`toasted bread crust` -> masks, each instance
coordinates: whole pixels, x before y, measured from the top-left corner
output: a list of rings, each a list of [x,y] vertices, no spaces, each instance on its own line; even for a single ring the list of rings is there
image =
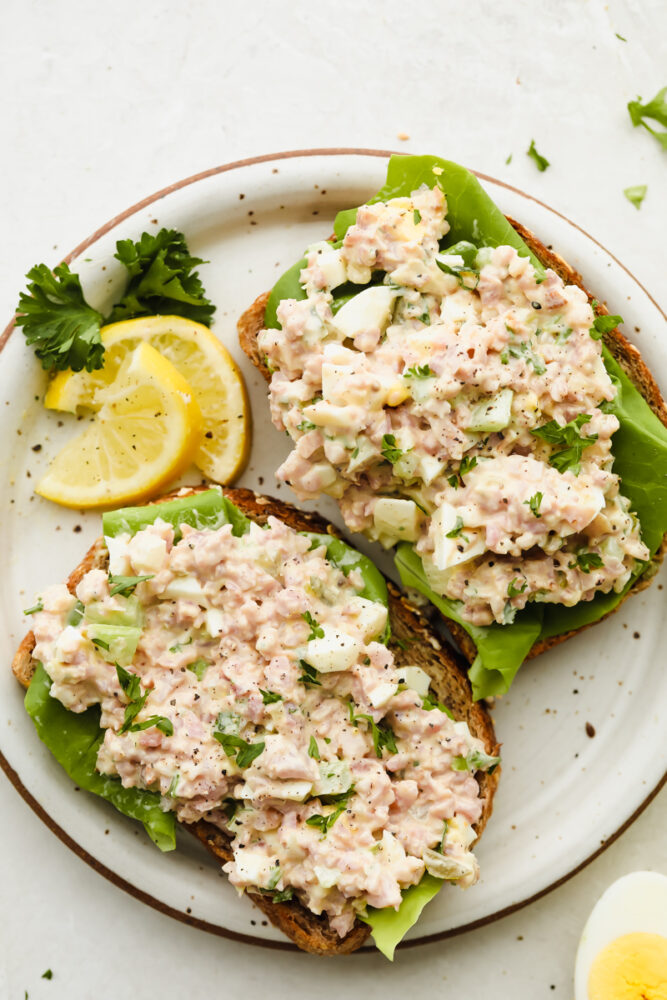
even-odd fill
[[[607,347],[661,422],[667,427],[667,407],[655,379],[643,360],[639,350],[616,328],[602,338]],[[243,314],[237,324],[240,346],[268,382],[272,375],[260,354],[257,343],[257,335],[264,326],[264,315],[270,292],[265,292],[257,298]],[[553,269],[565,283],[574,284],[581,288],[592,303],[594,298],[584,284],[581,274],[519,222],[507,217],[509,222],[534,254],[544,265]],[[629,596],[639,592],[649,586],[667,551],[667,538],[666,534],[648,569],[633,585],[615,608],[597,621],[602,621],[614,613]],[[467,661],[472,664],[477,654],[475,643],[458,623],[446,618],[446,625]],[[557,636],[536,641],[526,658],[531,659],[598,623],[593,622]],[[608,309],[598,302],[594,308],[597,315],[608,315]]]
[[[483,741],[488,753],[497,755],[499,748],[489,714],[479,703],[474,702],[464,667],[448,647],[442,647],[431,625],[393,584],[388,583],[390,620],[392,629],[391,648],[397,663],[418,665],[428,673],[438,699],[448,704],[456,718],[467,721],[472,734]],[[359,920],[344,938],[340,938],[324,917],[313,914],[296,899],[285,903],[274,903],[269,897],[252,893],[252,900],[278,928],[302,950],[319,955],[347,954],[359,948],[370,934],[370,928]],[[261,524],[274,516],[297,530],[325,533],[340,537],[334,526],[316,514],[299,510],[288,503],[244,489],[225,488],[224,493],[245,515]],[[215,826],[203,820],[185,827],[222,863],[232,859],[229,838]],[[20,643],[12,663],[12,670],[18,681],[27,689],[36,667],[32,654],[35,643],[34,634],[30,631]],[[74,592],[83,575],[93,568],[106,566],[108,555],[103,539],[99,537],[67,579],[68,590]],[[500,768],[490,774],[480,772],[476,775],[483,800],[483,811],[475,829],[479,837],[491,814]],[[187,493],[201,492],[209,487],[201,486],[187,489]],[[154,501],[158,503],[175,498],[173,493]]]

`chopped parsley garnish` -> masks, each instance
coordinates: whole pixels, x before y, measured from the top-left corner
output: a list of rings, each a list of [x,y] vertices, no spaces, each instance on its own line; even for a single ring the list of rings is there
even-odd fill
[[[413,218],[415,225],[420,223],[422,220],[421,214],[419,210],[418,209],[414,209],[413,214]]]
[[[110,651],[110,644],[107,642],[98,638],[92,638],[92,643],[96,646],[106,651]]]
[[[581,551],[576,554],[575,561],[569,564],[569,568],[578,568],[583,572],[587,574],[594,568],[602,568],[604,564],[600,555],[594,552]]]
[[[319,828],[324,836],[337,820],[342,813],[346,810],[348,801],[354,792],[354,786],[351,786],[347,791],[333,795],[327,795],[317,796],[323,804],[335,804],[336,808],[330,813],[325,815],[319,814],[314,814],[306,820],[306,825]]]
[[[525,591],[527,586],[527,582],[525,579],[521,588],[518,588],[514,585],[518,582],[518,578],[514,578],[508,585],[507,594],[510,599],[514,597],[523,594]]]
[[[465,756],[455,756],[452,762],[452,767],[456,770],[462,771],[465,770],[473,771],[478,770],[483,770],[491,774],[499,764],[500,760],[500,756],[491,756],[482,751],[472,750]]]
[[[454,716],[451,710],[444,704],[437,700],[432,699],[429,694],[422,699],[422,708],[427,711],[437,710],[441,711],[453,720]]]
[[[312,430],[316,428],[316,425],[310,421],[304,418],[297,426],[297,430],[305,433]]]
[[[549,161],[537,151],[534,140],[532,140],[526,153],[535,163],[540,172],[544,172],[550,165]]]
[[[611,332],[619,323],[623,323],[623,318],[619,315],[602,315],[595,316],[593,324],[589,332],[592,339],[597,340],[601,339],[603,334]]]
[[[549,464],[562,473],[570,469],[576,476],[580,473],[582,452],[597,440],[598,435],[583,436],[579,433],[582,426],[589,422],[592,418],[587,414],[581,414],[565,425],[560,425],[556,420],[552,420],[541,427],[531,430],[531,434],[542,439],[547,443],[563,446],[549,456]]]
[[[319,750],[317,742],[314,736],[311,735],[309,743],[308,756],[318,761],[321,759]]]
[[[372,717],[366,713],[359,715],[355,715],[351,720],[356,724],[361,719],[367,722],[370,728],[375,752],[377,757],[381,759],[384,748],[393,754],[397,753],[397,749],[394,734],[388,726],[380,724],[376,724]]]
[[[188,670],[194,673],[198,680],[202,680],[210,664],[204,658],[199,658],[186,665]]]
[[[615,33],[615,37],[624,42],[627,42],[627,39],[625,37],[618,33]]]
[[[528,506],[535,517],[540,518],[541,516],[540,511],[540,507],[543,497],[543,492],[537,491],[529,500],[522,502]]]
[[[381,453],[385,459],[393,465],[400,460],[403,454],[402,450],[396,446],[395,436],[392,434],[384,434],[382,440]]]
[[[623,192],[627,200],[633,204],[637,210],[639,210],[647,192],[647,185],[637,185],[626,188]]]
[[[286,889],[273,893],[272,900],[275,903],[280,903],[290,901],[294,895],[294,891],[292,887],[287,887]]]
[[[140,576],[120,576],[109,575],[110,596],[120,595],[121,596],[129,596],[134,590],[139,583],[152,579],[154,574]]]
[[[299,660],[299,664],[303,672],[298,681],[306,686],[321,686],[321,683],[318,678],[318,671],[303,659]]]
[[[634,128],[641,125],[661,144],[663,150],[667,150],[667,131],[657,131],[648,124],[645,119],[649,119],[667,127],[667,86],[664,86],[653,99],[645,104],[641,104],[641,97],[628,103],[627,108]]]
[[[302,614],[302,617],[310,627],[311,631],[308,637],[307,642],[317,638],[323,638],[325,634],[324,630],[314,618],[310,612],[308,611]]]
[[[266,886],[266,890],[273,891],[276,887],[276,886],[280,879],[281,875],[281,870],[279,866],[276,866],[274,870],[270,876]]]
[[[510,153],[506,159],[505,164],[508,165],[512,162],[513,154]]]
[[[215,308],[207,299],[195,268],[203,261],[190,255],[183,235],[175,230],[163,229],[155,235],[144,233],[138,242],[127,240],[117,242],[115,255],[128,271],[129,281],[122,298],[107,318],[86,302],[78,276],[64,262],[51,269],[45,264],[35,265],[27,274],[28,286],[18,299],[16,326],[22,327],[27,343],[33,346],[43,368],[50,371],[66,370],[91,372],[103,366],[104,347],[100,335],[101,325],[142,315],[175,314],[209,325]]]
[[[53,978],[53,973],[51,969],[47,969],[42,975],[41,978],[45,979],[50,980]]]
[[[462,517],[460,515],[456,517],[455,527],[446,533],[446,537],[450,538],[454,538],[461,537],[466,543],[470,540],[466,536],[462,535],[464,524]]]
[[[430,377],[434,374],[431,369],[428,363],[421,365],[414,365],[407,369],[403,374],[404,378],[424,379]]]
[[[447,481],[452,488],[458,489],[459,485],[459,479],[458,474],[453,474],[452,476],[448,477]]]
[[[167,797],[175,797],[180,778],[180,776],[177,772],[172,778],[167,792]]]
[[[264,751],[265,745],[264,741],[253,743],[249,743],[237,735],[218,731],[214,731],[213,736],[222,746],[225,753],[230,759],[235,759],[238,767],[242,769],[246,768]]]
[[[178,642],[168,648],[168,652],[176,653],[181,652],[184,647],[193,643],[193,636],[190,636],[187,641],[183,642]]]
[[[508,345],[500,354],[500,359],[502,364],[509,364],[509,357],[516,358],[523,358],[532,365],[537,375],[543,375],[547,371],[543,360],[541,356],[533,350],[530,344],[526,342],[519,342],[521,343]]]
[[[459,476],[463,477],[477,465],[477,456],[464,456],[461,462],[459,470]]]
[[[43,610],[43,603],[40,597],[35,604],[31,607],[23,611],[23,615],[31,615],[39,612]]]
[[[419,320],[425,325],[431,325],[430,312],[426,311],[420,315]]]
[[[148,690],[141,692],[141,685],[139,676],[126,670],[116,663],[116,670],[119,683],[129,702],[125,709],[124,721],[119,733],[143,731],[154,726],[168,736],[173,735],[173,725],[170,720],[163,716],[153,716],[141,723],[134,723],[134,720],[144,706],[149,694]]]
[[[277,693],[259,688],[262,695],[263,704],[267,705],[279,702],[283,700],[283,696]]]
[[[476,287],[479,280],[479,272],[475,266],[478,249],[474,244],[468,241],[461,241],[443,250],[442,255],[436,255],[436,263],[442,271],[457,278],[458,283],[463,287]],[[451,263],[450,259],[455,256],[461,257],[462,263]],[[466,281],[474,280],[472,285],[467,285]]]

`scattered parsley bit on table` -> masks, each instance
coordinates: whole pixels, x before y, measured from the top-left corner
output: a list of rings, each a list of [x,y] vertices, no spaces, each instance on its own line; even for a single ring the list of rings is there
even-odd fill
[[[534,140],[531,140],[530,146],[525,154],[532,158],[540,172],[544,172],[550,165],[550,161],[549,161],[537,151]]]
[[[647,185],[638,185],[626,188],[623,192],[628,201],[629,201],[634,205],[637,210],[639,210],[647,192]]]
[[[627,104],[627,109],[634,127],[641,125],[659,142],[663,149],[667,151],[667,131],[657,131],[645,122],[646,118],[657,122],[667,128],[667,85],[656,94],[654,98],[645,104],[641,103],[641,96]]]

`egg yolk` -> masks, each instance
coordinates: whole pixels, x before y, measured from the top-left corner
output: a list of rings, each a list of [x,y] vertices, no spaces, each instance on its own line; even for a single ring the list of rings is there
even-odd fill
[[[658,934],[632,933],[616,939],[599,952],[592,964],[588,982],[588,1000],[667,1000],[667,938]]]

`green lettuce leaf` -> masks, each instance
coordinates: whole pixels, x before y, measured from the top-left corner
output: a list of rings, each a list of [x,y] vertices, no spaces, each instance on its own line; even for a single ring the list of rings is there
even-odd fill
[[[418,920],[425,906],[430,902],[443,886],[443,881],[425,873],[418,885],[411,887],[403,892],[402,901],[397,911],[391,908],[375,909],[369,907],[366,916],[360,918],[371,927],[371,934],[379,951],[389,960],[393,961],[395,949],[405,935]]]
[[[51,679],[40,662],[37,667],[25,697],[25,707],[35,725],[39,737],[73,781],[80,787],[107,800],[119,811],[129,817],[142,822],[150,838],[163,851],[171,851],[176,847],[175,816],[160,809],[160,794],[135,788],[124,788],[119,778],[100,774],[95,768],[98,750],[103,739],[103,732],[99,726],[100,711],[97,705],[80,714],[69,711],[56,699],[50,696]]]

